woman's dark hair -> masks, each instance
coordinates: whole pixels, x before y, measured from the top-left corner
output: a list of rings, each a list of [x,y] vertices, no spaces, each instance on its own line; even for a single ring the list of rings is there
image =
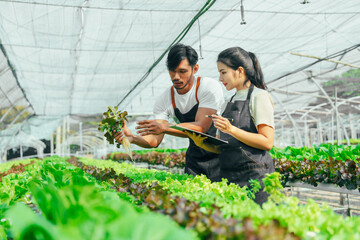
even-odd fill
[[[189,46],[179,43],[173,46],[172,46],[168,54],[166,65],[167,63],[167,66],[168,70],[172,70],[176,69],[182,60],[187,59],[191,67],[195,66],[198,60],[198,55],[196,51],[190,46]]]
[[[264,79],[260,64],[257,58],[254,53],[245,51],[245,50],[239,47],[234,47],[223,50],[218,56],[217,62],[220,62],[235,70],[236,70],[240,67],[244,68],[247,79],[244,83],[244,85],[249,81],[257,87],[263,89],[267,89]]]

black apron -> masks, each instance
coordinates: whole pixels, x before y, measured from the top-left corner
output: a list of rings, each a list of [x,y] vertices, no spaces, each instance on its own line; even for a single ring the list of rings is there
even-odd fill
[[[185,173],[190,174],[195,176],[202,174],[206,175],[209,180],[214,181],[219,179],[220,167],[219,159],[217,154],[207,151],[199,147],[189,138],[189,146],[186,153],[185,166]],[[197,103],[188,113],[182,114],[176,106],[175,103],[174,93],[174,89],[172,86],[171,91],[172,103],[174,110],[175,115],[181,123],[190,122],[195,122],[195,118],[198,110],[199,102],[197,97],[197,93],[200,82],[200,77],[198,77],[196,87],[196,97]],[[216,133],[216,129],[213,124],[206,133],[214,137]]]
[[[267,200],[268,194],[262,190],[264,186],[262,180],[265,176],[265,174],[274,172],[274,166],[273,161],[268,151],[251,147],[243,143],[230,135],[220,131],[220,138],[229,141],[229,144],[223,145],[221,147],[221,152],[219,156],[220,162],[220,177],[228,179],[230,183],[235,183],[241,187],[246,186],[250,186],[249,179],[258,179],[262,187],[262,189],[256,194],[255,201],[260,205]],[[232,124],[237,127],[248,132],[254,133],[258,133],[257,129],[251,117],[249,106],[251,94],[255,86],[251,85],[248,92],[246,100],[242,101],[236,101],[232,103],[233,96],[227,105],[222,115],[223,117],[235,119]]]

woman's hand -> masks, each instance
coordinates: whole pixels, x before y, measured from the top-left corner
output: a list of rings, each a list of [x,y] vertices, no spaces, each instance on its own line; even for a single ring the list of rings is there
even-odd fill
[[[206,137],[204,137],[199,134],[194,133],[187,132],[189,131],[184,131],[184,132],[188,137],[192,139],[197,146],[206,150],[207,151],[215,153],[220,153],[220,149],[219,147],[208,143],[204,143],[204,140],[208,138]]]
[[[221,116],[220,116],[213,114],[212,116],[211,114],[214,124],[214,126],[221,131],[228,134],[231,134],[232,131],[234,126],[231,124],[229,120]]]

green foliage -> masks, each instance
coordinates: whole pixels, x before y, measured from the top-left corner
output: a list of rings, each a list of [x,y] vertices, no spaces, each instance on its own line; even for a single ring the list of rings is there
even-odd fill
[[[82,159],[83,163],[104,167],[111,167],[118,173],[122,173],[138,182],[144,181],[149,182],[158,181],[160,185],[172,192],[173,195],[180,196],[199,203],[205,210],[211,208],[213,204],[221,208],[221,211],[225,217],[233,217],[236,219],[243,219],[249,217],[252,219],[255,229],[262,225],[266,226],[275,219],[284,227],[288,227],[289,231],[294,233],[304,239],[356,239],[357,233],[360,232],[360,225],[356,225],[358,218],[344,218],[336,214],[326,206],[320,206],[311,200],[305,205],[299,204],[298,198],[286,198],[281,193],[282,187],[279,180],[279,173],[275,173],[269,176],[263,181],[266,189],[273,196],[269,197],[274,201],[269,201],[263,204],[262,208],[251,200],[248,196],[248,191],[245,187],[240,189],[237,185],[229,184],[225,178],[220,182],[212,183],[204,176],[197,176],[193,178],[176,179],[170,174],[159,175],[152,170],[142,169],[135,168],[129,164],[120,164],[110,161],[103,161],[86,159]],[[291,153],[291,148],[287,148],[286,151]]]
[[[118,111],[118,107],[116,106],[113,108],[109,106],[108,111],[103,113],[103,118],[101,122],[99,123],[99,127],[98,130],[102,131],[100,132],[105,132],[104,136],[105,136],[107,140],[110,144],[114,144],[114,138],[113,134],[114,130],[115,132],[122,129],[123,127],[124,121],[128,121],[129,120],[125,117],[129,114],[125,111],[124,112]],[[120,147],[120,144],[117,144],[118,147]]]
[[[336,85],[341,85],[346,83],[346,81],[341,79],[337,79],[335,80],[330,80],[324,83],[323,85],[324,87],[328,87]]]
[[[135,162],[142,162],[155,165],[159,164],[170,168],[175,167],[181,167],[181,168],[185,166],[185,158],[186,152],[184,151],[178,152],[172,151],[174,152],[163,152],[165,153],[154,151],[147,151],[149,152],[144,152],[140,154],[136,153],[132,154],[132,160],[128,154],[122,153],[111,154],[110,159],[112,160],[119,161],[123,161],[130,160],[130,159]]]
[[[360,139],[354,139],[350,138],[349,141],[351,145],[356,145],[360,143]],[[343,145],[348,143],[347,142],[346,139],[344,139],[339,142]],[[335,139],[332,143],[332,144],[337,145],[338,141],[336,140]]]
[[[174,153],[179,153],[186,152],[187,148],[174,149],[164,148],[166,149],[154,148],[153,149],[137,150],[132,151],[136,154],[144,154],[156,152],[161,153],[167,153],[165,154]],[[123,153],[121,152],[111,152],[107,157],[107,159],[114,160],[114,155]]]
[[[360,69],[352,69],[342,74],[342,77],[347,78],[360,78]]]
[[[279,203],[283,201],[284,197],[285,197],[283,193],[282,194],[283,187],[280,181],[280,173],[276,172],[274,172],[270,174],[266,174],[266,176],[263,180],[264,185],[264,189],[267,193],[271,194],[270,195],[269,199],[275,201],[273,202]]]
[[[22,164],[28,164],[32,161],[36,160],[34,159],[22,159],[24,160],[11,161],[3,163],[0,164],[0,172],[4,172],[8,170],[13,166],[16,165],[14,166]]]
[[[248,193],[248,197],[252,199],[255,199],[255,193],[259,192],[261,188],[261,187],[260,183],[258,179],[252,180],[254,179],[250,179],[249,181],[250,185],[250,191]]]
[[[209,212],[215,205],[221,209],[221,213],[226,217],[232,217],[237,220],[251,218],[256,229],[263,229],[263,226],[269,226],[274,219],[282,226],[305,239],[359,239],[360,221],[358,217],[346,218],[336,214],[326,206],[321,206],[310,200],[306,205],[300,204],[297,198],[286,198],[281,195],[281,185],[279,185],[279,174],[275,173],[264,179],[265,191],[270,192],[272,201],[265,202],[261,208],[250,199],[247,187],[240,188],[236,185],[228,183],[226,179],[216,183],[212,183],[204,176],[195,176],[181,175],[152,170],[135,168],[130,164],[121,164],[111,161],[82,159],[82,162],[104,168],[113,168],[113,170],[107,170],[100,174],[98,179],[112,179],[116,182],[116,174],[123,174],[131,179],[132,188],[137,193],[143,192],[143,186],[161,186],[179,199],[184,198],[197,203],[201,209],[197,214]],[[41,215],[36,215],[29,211],[21,209],[16,212],[17,218],[12,218],[11,222],[17,222],[18,226],[13,226],[14,239],[34,239],[35,234],[38,239],[99,239],[103,236],[110,236],[122,226],[130,228],[133,224],[138,232],[142,232],[137,227],[139,220],[132,222],[133,217],[127,215],[125,210],[126,219],[129,223],[118,221],[116,216],[117,208],[111,204],[119,205],[119,195],[131,200],[130,196],[102,190],[95,180],[88,175],[65,163],[61,158],[54,157],[41,162],[44,166],[38,163],[27,167],[31,174],[27,177],[28,171],[18,177],[33,183],[25,192],[33,194],[33,200],[41,211]],[[288,158],[293,158],[297,164],[308,167],[312,161],[316,165],[324,161],[322,157],[344,157],[344,151],[359,154],[360,146],[348,149],[344,147],[331,147],[319,146],[308,151],[304,155],[300,155],[303,150],[289,148],[280,150],[274,148],[274,153],[286,160],[285,154],[289,154]],[[167,198],[156,194],[150,194],[148,200],[160,202]],[[344,164],[345,170],[354,171],[353,161],[348,160]],[[310,156],[318,154],[322,155],[316,161],[304,160],[304,156]],[[11,175],[3,178],[14,179],[19,186],[19,179]],[[254,181],[251,188],[253,192],[258,183]],[[13,208],[11,205],[10,210],[4,209],[5,214],[10,213]],[[184,206],[184,201],[179,201],[177,207]],[[145,212],[135,208],[134,210],[137,214]],[[198,224],[202,224],[206,221],[202,218]],[[8,235],[6,224],[2,225]],[[297,155],[294,157],[290,157],[291,152]],[[136,230],[126,230],[131,234]],[[19,194],[24,196],[23,191],[19,191]],[[99,206],[102,202],[106,207]],[[100,196],[101,201],[96,200]],[[146,226],[151,225],[147,221]],[[103,226],[107,223],[111,226]]]
[[[322,144],[318,145],[320,146],[308,147],[303,147],[299,148],[297,147],[293,147],[279,148],[273,147],[270,152],[273,159],[279,160],[284,159],[293,161],[314,160],[312,161],[327,160],[331,159],[334,160],[344,161],[348,160],[357,161],[358,158],[360,158],[360,144],[353,146],[355,145],[347,146],[342,145]]]
[[[21,204],[18,204],[6,213],[13,224],[11,230],[15,238],[20,240],[31,239],[72,239],[76,240],[89,239],[147,239],[151,240],[160,239],[194,239],[192,234],[180,228],[173,222],[168,220],[168,218],[155,213],[140,213],[136,211],[132,205],[120,199],[116,193],[108,192],[102,192],[93,186],[79,186],[73,185],[57,188],[51,184],[44,184],[41,186],[33,186],[32,191],[34,199],[41,210],[41,214],[37,215],[28,208]]]
[[[190,232],[181,229],[167,218],[154,213],[150,213],[143,208],[138,208],[125,203],[123,199],[134,203],[134,197],[124,193],[116,193],[111,189],[105,190],[103,182],[100,186],[95,179],[81,170],[67,163],[63,159],[56,157],[51,157],[27,167],[27,171],[18,175],[10,174],[4,177],[2,184],[9,189],[2,189],[1,194],[9,193],[4,204],[0,205],[0,216],[2,220],[0,224],[0,237],[5,234],[4,240],[8,237],[16,239],[191,239],[195,236]],[[42,214],[36,215],[28,208],[19,203],[15,206],[7,206],[24,199],[27,204],[34,203],[35,209],[39,209]],[[13,223],[10,230],[9,219]]]

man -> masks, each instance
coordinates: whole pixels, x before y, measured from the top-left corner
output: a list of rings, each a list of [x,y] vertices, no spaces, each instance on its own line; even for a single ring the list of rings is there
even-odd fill
[[[176,44],[170,50],[167,59],[167,66],[173,86],[158,97],[154,109],[155,120],[145,120],[137,123],[138,135],[133,135],[129,129],[125,126],[123,132],[119,132],[115,134],[115,139],[119,142],[121,142],[123,134],[127,136],[130,142],[139,146],[146,148],[155,148],[163,141],[164,134],[168,134],[180,137],[188,137],[185,133],[171,128],[168,119],[173,118],[180,126],[215,136],[215,129],[210,118],[205,115],[215,114],[224,102],[223,92],[219,82],[210,78],[193,76],[199,69],[197,52],[191,47],[181,44]],[[216,154],[204,150],[195,145],[193,141],[189,138],[189,146],[186,155],[185,173],[195,175],[204,174],[211,180],[216,180],[219,173],[219,162]]]

